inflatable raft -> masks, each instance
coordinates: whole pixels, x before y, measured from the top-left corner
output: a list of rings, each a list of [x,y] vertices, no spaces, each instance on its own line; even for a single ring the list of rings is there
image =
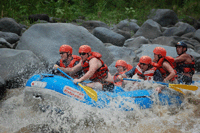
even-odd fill
[[[69,97],[88,105],[99,108],[108,108],[115,103],[115,107],[121,110],[129,111],[134,110],[132,105],[140,106],[138,107],[142,109],[149,108],[153,107],[154,104],[169,105],[180,105],[182,102],[182,94],[176,91],[170,90],[171,89],[163,90],[162,93],[157,94],[154,90],[150,89],[144,90],[124,91],[122,87],[115,86],[113,92],[108,92],[91,90],[87,90],[82,86],[75,84],[74,84],[72,80],[68,78],[56,75],[50,74],[36,74],[38,75],[34,75],[27,81],[25,89],[25,97],[27,101],[29,97],[33,97],[37,98],[38,97],[42,98],[42,93],[50,91],[49,95],[61,95],[65,97]],[[157,99],[157,101],[154,100]]]

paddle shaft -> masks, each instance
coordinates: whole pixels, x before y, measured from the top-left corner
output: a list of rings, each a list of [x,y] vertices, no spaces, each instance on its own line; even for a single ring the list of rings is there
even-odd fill
[[[59,68],[56,69],[58,70],[67,77],[71,80],[73,81],[74,79],[64,72]]]

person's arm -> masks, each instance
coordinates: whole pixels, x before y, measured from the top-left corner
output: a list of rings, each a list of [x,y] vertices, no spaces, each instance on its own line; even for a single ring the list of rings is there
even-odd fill
[[[80,61],[77,65],[71,68],[69,68],[59,67],[58,65],[54,65],[54,68],[58,69],[56,68],[58,68],[65,72],[66,73],[70,74],[68,75],[73,75],[82,69],[81,62],[83,61]]]
[[[154,72],[153,79],[154,81],[158,81],[162,82],[163,80],[162,76],[159,70],[158,69]]]
[[[175,64],[176,63],[183,62],[186,60],[187,60],[188,56],[185,54],[183,54],[179,56],[174,59]]]
[[[123,78],[125,78],[130,77],[130,78],[134,75],[135,71],[135,68],[137,67],[135,67],[125,73],[118,76],[117,79],[120,80]]]
[[[89,69],[87,73],[84,74],[86,75],[84,75],[79,79],[74,80],[74,82],[77,82],[75,83],[80,82],[81,82],[88,79],[93,76],[96,71],[102,66],[102,63],[100,62],[101,61],[96,58],[92,58],[89,62]]]
[[[132,68],[132,69],[125,73],[126,76],[131,78],[135,73],[136,66]]]
[[[169,63],[165,61],[163,64],[163,68],[169,72],[170,74],[163,80],[164,82],[168,81],[173,78],[176,74],[174,70]]]

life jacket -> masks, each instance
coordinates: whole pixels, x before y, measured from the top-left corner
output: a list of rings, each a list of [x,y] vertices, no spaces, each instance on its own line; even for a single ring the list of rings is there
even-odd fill
[[[169,72],[163,69],[162,66],[163,62],[165,61],[169,62],[170,66],[174,69],[175,73],[177,73],[177,71],[175,69],[174,62],[174,58],[170,56],[166,56],[162,58],[157,62],[159,63],[152,63],[153,66],[157,67],[160,72],[162,75],[163,79],[167,77],[169,74]],[[176,75],[169,81],[174,81],[177,76],[178,75]]]
[[[148,70],[144,72],[143,73],[139,65],[141,63],[138,63],[135,70],[135,74],[137,74],[140,78],[145,80],[149,80],[153,79],[154,72],[155,72],[157,68],[155,67],[153,67]]]
[[[190,63],[186,63],[182,62],[175,64],[177,65],[176,68],[177,72],[182,73],[190,73],[192,76],[195,72],[195,61],[193,56],[191,55],[190,55],[192,59],[192,62]]]
[[[127,69],[128,72],[130,70],[134,67],[132,65],[128,64]]]
[[[76,55],[72,55],[72,59],[68,65],[66,66],[64,65],[66,64],[64,64],[62,59],[60,59],[60,67],[69,68],[71,68],[75,66],[75,62],[79,61],[78,62],[81,60],[81,57]],[[76,74],[72,77],[74,78],[78,78],[80,76]],[[63,74],[60,75],[65,76]]]
[[[66,64],[64,64],[62,59],[60,59],[60,67],[69,68],[75,67],[74,66],[75,62],[82,60],[81,59],[81,57],[76,55],[72,55],[72,59],[70,63],[70,65],[69,63],[66,67],[65,65]]]
[[[89,71],[89,62],[92,58],[96,58],[100,60],[102,64],[102,66],[97,70],[96,71],[93,76],[92,75],[89,79],[96,82],[98,81],[102,81],[102,79],[107,77],[109,69],[108,71],[108,68],[106,64],[104,64],[104,63],[101,59],[102,55],[100,53],[96,52],[92,52],[91,55],[92,56],[90,56],[81,64],[83,69],[83,72],[86,73]]]
[[[123,82],[123,80],[116,80],[118,76],[123,74],[127,71],[123,71],[123,72],[116,73],[113,78],[114,80],[114,84],[117,86],[122,86]]]

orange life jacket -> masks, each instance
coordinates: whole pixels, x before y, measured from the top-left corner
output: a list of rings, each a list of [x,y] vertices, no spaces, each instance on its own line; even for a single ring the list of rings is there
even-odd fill
[[[160,59],[158,62],[159,63],[152,63],[153,66],[157,67],[160,72],[162,75],[163,79],[167,77],[169,74],[169,72],[163,69],[162,66],[164,61],[165,61],[169,62],[170,66],[174,69],[175,73],[177,73],[176,69],[175,71],[174,62],[174,58],[170,56],[165,56],[165,57]],[[174,81],[177,76],[178,75],[176,75],[169,81]]]
[[[193,56],[191,55],[190,55],[192,59],[192,62],[191,63],[187,63],[181,62],[176,64],[177,66],[176,65],[176,70],[180,73],[190,73],[192,76],[195,72],[195,61]]]
[[[153,78],[154,72],[155,72],[157,68],[155,67],[153,67],[148,70],[144,72],[142,72],[141,67],[140,69],[139,63],[138,63],[135,70],[135,75],[137,73],[141,79],[148,80],[154,79]]]
[[[66,64],[64,64],[62,59],[60,59],[60,67],[69,68],[71,68],[75,66],[75,62],[79,61],[78,62],[81,60],[81,57],[76,55],[72,55],[73,58],[72,59],[70,63],[66,66],[64,65]],[[80,76],[76,74],[72,77],[74,78],[78,78]],[[63,74],[60,75],[65,76]]]
[[[104,64],[104,63],[101,59],[102,55],[100,53],[96,52],[92,52],[92,55],[87,58],[83,63],[82,61],[82,65],[81,63],[83,70],[83,72],[86,73],[89,71],[89,62],[92,58],[96,58],[100,60],[102,64],[102,66],[97,70],[96,71],[93,76],[90,77],[90,80],[95,81],[102,81],[102,79],[107,77],[109,69],[108,71],[108,68],[106,64]]]
[[[68,68],[72,68],[74,66],[75,62],[82,60],[81,59],[81,57],[76,55],[72,55],[73,58],[72,59],[69,65],[68,63],[68,66],[65,66],[62,59],[60,59],[60,67]]]

